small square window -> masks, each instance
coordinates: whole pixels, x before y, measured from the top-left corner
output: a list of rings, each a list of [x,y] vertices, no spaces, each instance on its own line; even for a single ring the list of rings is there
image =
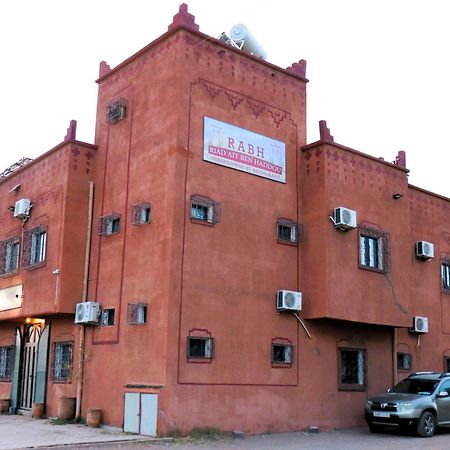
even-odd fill
[[[0,381],[10,381],[12,372],[12,362],[13,346],[0,346]]]
[[[450,261],[443,261],[441,264],[441,275],[442,287],[444,291],[446,291],[450,292]]]
[[[142,225],[151,223],[151,204],[146,202],[142,202],[132,206],[131,210],[132,224],[133,225],[141,226]]]
[[[293,360],[293,346],[290,344],[272,343],[272,363],[280,364],[284,364],[291,365]]]
[[[382,272],[388,272],[390,263],[389,258],[389,236],[387,233],[363,227],[361,227],[360,230],[359,241],[360,251],[359,262],[361,268],[369,269]]]
[[[214,345],[214,339],[210,337],[205,337],[189,336],[187,340],[187,358],[203,358],[210,359],[213,357]]]
[[[397,352],[397,369],[400,370],[411,370],[412,366],[412,355],[409,353]]]
[[[120,224],[121,218],[120,214],[114,213],[100,217],[98,225],[98,235],[103,236],[109,236],[120,232]]]
[[[52,377],[53,382],[60,383],[67,383],[71,381],[72,364],[73,342],[55,342],[53,345]]]
[[[107,106],[106,111],[106,119],[107,123],[113,124],[127,117],[127,100],[122,98]]]
[[[110,308],[112,309],[104,309],[102,310],[101,319],[101,323],[100,321],[101,326],[113,326],[115,322],[115,309]]]
[[[147,303],[129,303],[127,307],[127,318],[128,324],[133,325],[139,325],[147,323]]]
[[[359,349],[349,349],[339,348],[339,388],[342,390],[366,390],[366,357],[365,350]]]
[[[277,219],[277,236],[278,242],[284,243],[297,244],[302,241],[303,228],[302,225],[290,220],[286,219]]]
[[[197,195],[193,195],[191,198],[191,221],[199,223],[203,222],[204,223],[212,225],[220,222],[221,218],[221,203],[212,200],[206,197],[201,196]]]

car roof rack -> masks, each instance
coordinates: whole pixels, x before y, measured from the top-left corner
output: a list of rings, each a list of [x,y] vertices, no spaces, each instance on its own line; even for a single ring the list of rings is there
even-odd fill
[[[450,373],[448,372],[445,372],[441,373],[441,374],[439,378],[442,379],[440,378],[450,377]]]

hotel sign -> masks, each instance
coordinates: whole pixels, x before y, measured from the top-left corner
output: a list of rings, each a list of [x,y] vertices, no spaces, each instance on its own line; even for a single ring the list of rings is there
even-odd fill
[[[203,160],[242,171],[279,182],[286,183],[285,143],[270,138],[205,116],[204,119],[204,139]]]

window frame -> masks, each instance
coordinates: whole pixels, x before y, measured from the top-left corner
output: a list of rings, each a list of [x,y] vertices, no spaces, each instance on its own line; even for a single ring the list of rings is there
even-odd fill
[[[116,317],[115,312],[115,308],[103,308],[101,311],[100,322],[100,326],[105,327],[110,327],[115,325],[115,321]],[[107,320],[105,321],[104,317],[106,317],[107,315]]]
[[[397,370],[402,371],[411,371],[413,362],[412,361],[412,354],[408,352],[401,352],[397,351]],[[404,365],[405,359],[409,359],[409,365]],[[401,358],[403,362],[401,365],[399,364],[400,360],[400,358]]]
[[[448,259],[441,259],[440,272],[440,276],[441,288],[442,292],[447,293],[445,294],[450,294],[450,260]]]
[[[222,206],[221,202],[215,201],[208,197],[203,196],[196,194],[190,196],[190,207],[189,211],[190,217],[191,222],[211,226],[221,222],[221,218]],[[195,209],[202,209],[207,212],[201,218],[200,215],[195,215],[194,212]]]
[[[114,124],[126,118],[128,110],[128,101],[124,98],[120,98],[109,104],[106,108],[106,122],[110,124]]]
[[[151,211],[152,207],[151,203],[147,202],[140,202],[131,206],[131,224],[136,226],[140,226],[150,224],[152,216]],[[145,217],[143,219],[143,212],[145,213]],[[147,213],[148,210],[148,215]]]
[[[358,267],[361,269],[381,273],[386,273],[390,272],[390,237],[389,233],[364,226],[360,226],[358,236]],[[375,244],[371,247],[370,242]],[[372,266],[371,260],[375,261]]]
[[[99,236],[108,237],[120,233],[121,229],[121,214],[115,212],[102,216],[98,220],[98,226],[97,233]]]
[[[20,238],[16,237],[11,237],[0,241],[0,276],[10,276],[15,274],[18,272],[20,265]],[[15,256],[12,249],[12,248],[16,248]]]
[[[338,387],[340,391],[367,391],[367,353],[366,349],[361,348],[347,347],[338,347]],[[343,381],[343,376],[344,362],[342,358],[343,356],[343,352],[355,352],[362,355],[362,365],[363,363],[362,371],[358,366],[356,377],[359,377],[360,372],[362,372],[363,379],[363,383],[347,383]],[[360,359],[358,355],[357,363],[358,365]]]
[[[25,269],[32,269],[46,265],[48,236],[48,227],[44,225],[37,225],[23,232],[21,268]]]
[[[142,302],[136,302],[134,303],[128,303],[127,308],[127,323],[130,325],[144,325],[148,323],[148,303]],[[143,315],[142,320],[140,320],[139,313],[140,310],[143,311]]]
[[[197,360],[204,361],[209,362],[207,361],[212,361],[215,355],[215,342],[214,337],[210,336],[188,335],[186,341],[187,345],[186,349],[186,353],[188,361]],[[190,346],[192,340],[196,340],[205,342],[204,355],[192,355],[191,352],[191,344]],[[209,342],[209,354],[206,354],[206,350],[207,342]]]
[[[444,355],[443,359],[444,365],[444,372],[450,373],[450,356],[448,355]]]
[[[52,349],[52,355],[51,378],[52,382],[58,384],[67,384],[71,383],[72,379],[73,363],[73,341],[59,341],[53,342]],[[67,346],[69,349],[69,358],[65,361],[61,358],[61,365],[65,364],[69,367],[61,367],[59,370],[63,371],[64,369],[67,373],[63,376],[56,374],[57,366],[56,367],[57,361],[56,359],[57,355],[57,347]]]
[[[14,346],[10,345],[4,345],[0,347],[0,382],[11,382],[12,378],[13,367],[12,366],[13,362]],[[4,358],[3,351],[7,352],[7,360],[4,365]],[[5,373],[2,372],[4,366],[5,370]]]
[[[277,241],[278,243],[296,246],[303,241],[303,224],[301,224],[292,220],[283,218],[278,218],[276,224]],[[285,238],[280,231],[284,229],[289,229],[289,238]]]
[[[292,343],[272,341],[271,346],[271,359],[272,367],[290,367],[293,365],[294,357],[294,347]],[[275,353],[275,347],[284,347],[284,355],[286,358],[286,350],[289,355],[291,359],[282,361],[274,359]]]

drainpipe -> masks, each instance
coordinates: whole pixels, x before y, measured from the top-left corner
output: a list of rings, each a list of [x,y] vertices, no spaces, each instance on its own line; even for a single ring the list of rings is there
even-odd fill
[[[392,357],[393,377],[393,385],[397,384],[398,379],[397,362],[397,328],[393,326],[392,335]]]
[[[87,301],[88,286],[89,268],[90,259],[91,239],[92,232],[93,214],[94,186],[94,182],[90,181],[89,184],[89,192],[88,215],[86,243],[82,292],[82,302]],[[81,417],[81,405],[83,385],[84,360],[85,348],[85,324],[80,324],[79,345],[79,356],[76,398],[76,409],[75,418],[78,419]]]

